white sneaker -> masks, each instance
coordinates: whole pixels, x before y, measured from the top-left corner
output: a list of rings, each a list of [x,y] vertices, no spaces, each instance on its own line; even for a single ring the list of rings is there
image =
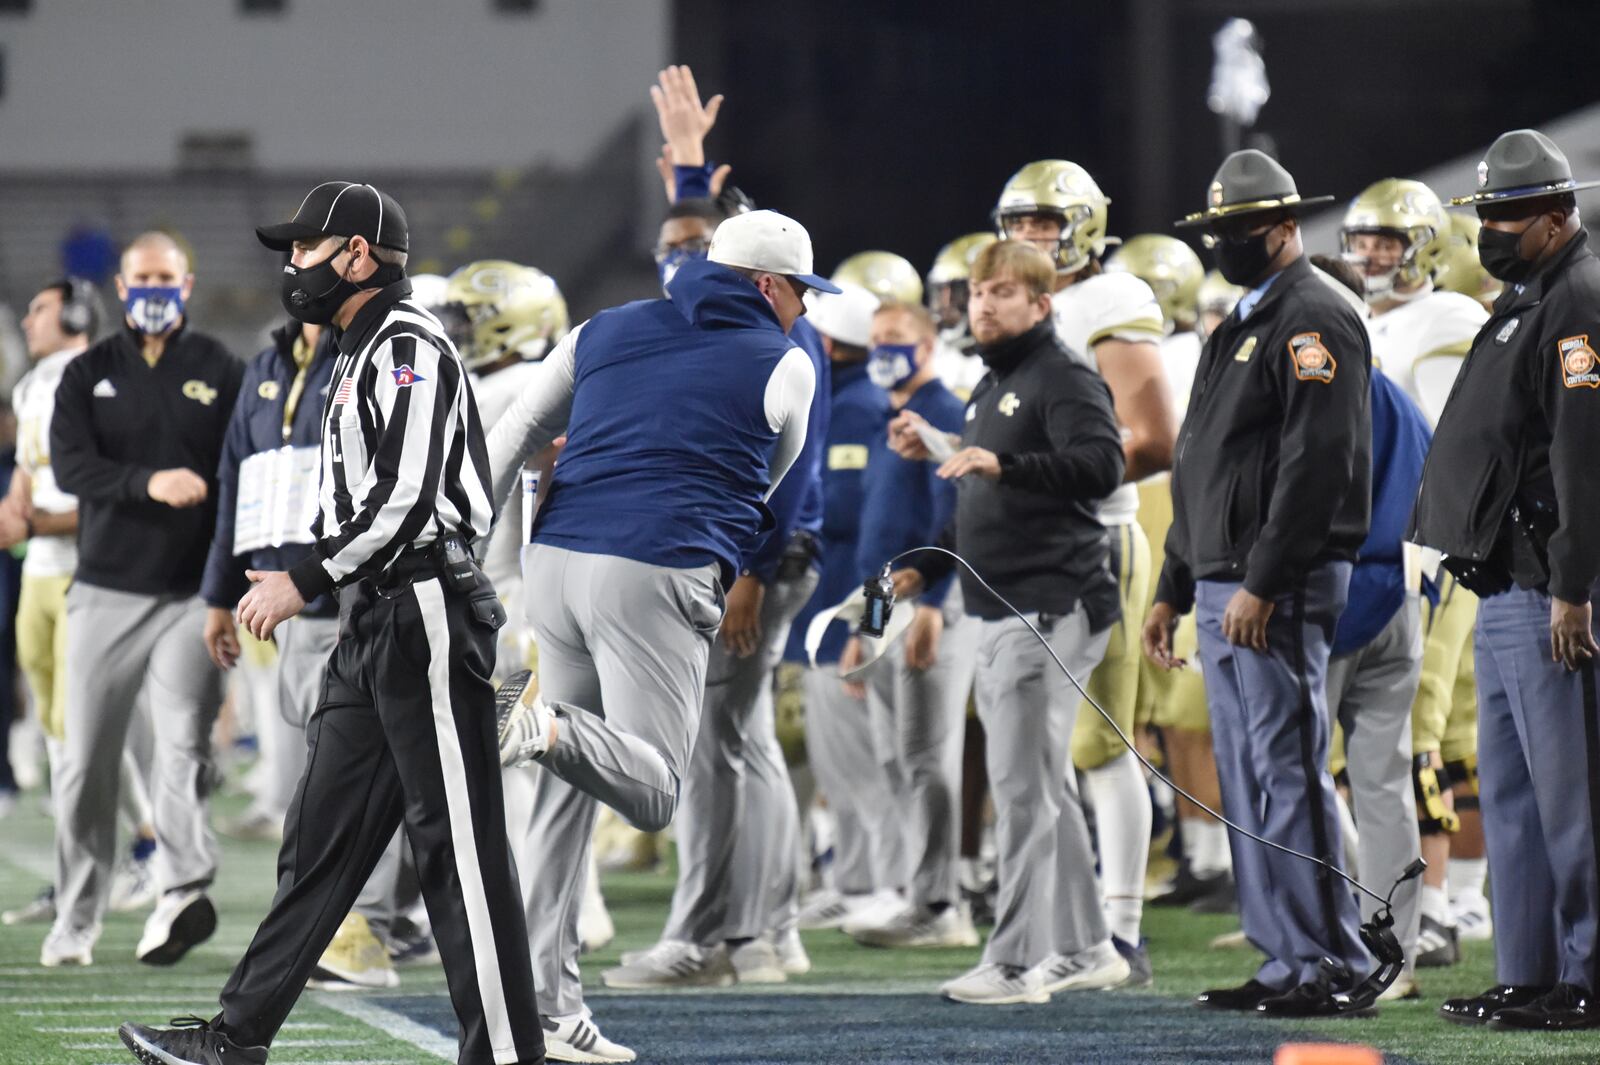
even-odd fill
[[[1254,949],[1249,941],[1243,929],[1221,934],[1213,938],[1209,943],[1209,949],[1220,950]]]
[[[590,875],[586,876],[586,884],[580,905],[578,928],[581,953],[591,953],[605,948],[615,938],[615,927],[596,878],[591,870]]]
[[[810,895],[801,906],[798,916],[798,928],[806,930],[838,929],[865,908],[873,904],[877,897],[869,894],[843,894],[832,889],[823,889]]]
[[[1452,912],[1456,922],[1460,939],[1466,941],[1487,941],[1493,939],[1493,925],[1489,902],[1481,892],[1464,892],[1451,900]]]
[[[536,690],[532,688],[533,674],[526,670],[509,677],[496,691],[496,703],[499,747],[502,767],[523,766],[546,753],[554,714]]]
[[[88,929],[71,929],[59,926],[53,926],[41,946],[40,965],[47,968],[66,966],[89,966],[93,964],[92,951],[100,934],[100,928],[96,926]]]
[[[1049,1001],[1050,995],[1040,987],[1033,970],[1025,970],[1018,967],[990,963],[979,965],[965,973],[941,985],[940,992],[945,998],[958,1002],[983,1005],[999,1005],[1017,1003],[1044,1003]]]
[[[107,907],[113,912],[122,913],[138,911],[154,903],[158,894],[153,871],[153,863],[150,858],[140,859],[129,853],[114,869]]]
[[[200,890],[167,891],[158,901],[155,910],[145,924],[143,935],[136,949],[136,959],[143,963],[161,966],[175,964],[191,949],[210,938],[216,929],[217,919],[215,908],[205,893]]]
[[[1378,1001],[1384,1002],[1414,1000],[1421,997],[1420,988],[1413,974],[1402,972],[1397,978],[1385,991],[1378,996]]]
[[[856,928],[851,934],[856,941],[864,945],[884,948],[971,947],[978,945],[979,936],[964,908],[957,905],[950,905],[938,913],[907,907],[875,927]]]
[[[1108,940],[1072,955],[1052,954],[1030,970],[1030,975],[1046,993],[1074,990],[1096,990],[1113,988],[1125,982],[1130,974],[1129,964]]]
[[[786,974],[792,976],[805,975],[811,971],[812,963],[802,941],[797,928],[791,928],[784,932],[775,935],[774,944],[780,966]]]
[[[640,956],[615,968],[603,971],[600,978],[608,988],[636,990],[677,987],[726,987],[735,983],[736,975],[724,946],[706,949],[680,941],[663,941]]]
[[[788,975],[783,968],[773,944],[764,936],[759,936],[731,949],[728,953],[728,958],[740,984],[777,984],[787,982]]]
[[[545,1055],[548,1062],[619,1063],[633,1062],[636,1058],[635,1051],[606,1038],[586,1013],[564,1019],[542,1018],[542,1025],[545,1031]]]
[[[859,931],[881,926],[911,907],[898,891],[884,890],[874,894],[848,918],[840,922],[838,927],[847,934],[853,936]]]
[[[26,923],[41,923],[55,920],[56,914],[53,886],[45,886],[35,898],[23,906],[0,913],[0,924],[7,926]]]
[[[365,917],[353,912],[345,917],[331,942],[320,957],[307,984],[322,990],[391,989],[399,986],[400,981],[387,949],[374,933]]]

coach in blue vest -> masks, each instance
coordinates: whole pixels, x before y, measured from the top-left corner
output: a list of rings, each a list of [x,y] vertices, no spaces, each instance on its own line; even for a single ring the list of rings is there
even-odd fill
[[[685,262],[666,285],[668,298],[636,302],[600,313],[564,338],[491,434],[489,447],[496,499],[506,498],[524,461],[564,432],[568,440],[524,554],[526,601],[540,651],[542,693],[520,701],[501,727],[504,763],[539,762],[531,842],[548,857],[529,900],[540,1012],[558,1027],[587,1023],[577,965],[577,900],[598,799],[647,832],[670,822],[699,724],[708,654],[722,620],[724,597],[752,537],[773,523],[766,501],[803,448],[815,384],[812,360],[787,334],[802,313],[805,288],[837,290],[813,273],[810,237],[797,222],[769,210],[729,218],[716,229],[706,260]]]

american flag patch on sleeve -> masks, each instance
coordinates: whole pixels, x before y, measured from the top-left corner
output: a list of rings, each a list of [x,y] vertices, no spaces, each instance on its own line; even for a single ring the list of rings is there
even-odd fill
[[[340,382],[333,396],[333,404],[338,405],[348,404],[353,397],[355,382],[354,377],[345,377]]]

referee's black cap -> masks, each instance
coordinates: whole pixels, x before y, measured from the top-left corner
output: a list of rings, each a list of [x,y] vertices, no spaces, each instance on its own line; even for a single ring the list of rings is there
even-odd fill
[[[404,212],[392,197],[371,185],[331,180],[318,185],[308,193],[290,222],[256,228],[258,239],[268,248],[278,251],[289,251],[295,241],[309,240],[329,235],[361,236],[370,244],[402,252],[409,252],[408,224]]]

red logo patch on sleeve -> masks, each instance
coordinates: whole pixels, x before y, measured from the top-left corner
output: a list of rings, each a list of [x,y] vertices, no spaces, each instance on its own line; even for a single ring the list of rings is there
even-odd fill
[[[1587,334],[1560,339],[1558,343],[1558,353],[1563,383],[1566,388],[1600,388],[1600,375],[1597,371],[1597,355],[1590,343]]]
[[[396,368],[391,371],[397,387],[408,387],[419,382],[428,380],[415,371],[407,363]]]
[[[1287,347],[1293,361],[1297,380],[1331,383],[1336,375],[1337,362],[1320,338],[1320,333],[1308,332],[1295,335],[1288,342]]]

